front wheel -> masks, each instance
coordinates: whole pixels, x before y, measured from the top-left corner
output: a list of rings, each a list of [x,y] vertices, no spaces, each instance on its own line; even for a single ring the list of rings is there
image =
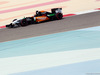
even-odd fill
[[[56,15],[56,19],[59,20],[63,18],[63,17],[62,13],[57,13]]]
[[[28,24],[29,23],[25,20],[27,19],[23,19],[21,22],[21,26],[27,26]]]

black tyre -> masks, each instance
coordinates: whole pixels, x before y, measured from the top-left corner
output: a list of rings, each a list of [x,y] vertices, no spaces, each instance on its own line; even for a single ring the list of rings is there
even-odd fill
[[[58,20],[62,19],[63,15],[61,13],[57,13],[56,16],[57,21]]]
[[[27,19],[23,19],[21,22],[21,26],[27,26],[28,24],[29,23],[25,20]]]

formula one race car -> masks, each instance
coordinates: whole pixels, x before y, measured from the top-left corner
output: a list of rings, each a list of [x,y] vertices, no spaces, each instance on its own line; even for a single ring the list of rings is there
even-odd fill
[[[36,15],[35,15],[31,17],[25,17],[22,19],[15,19],[12,21],[13,22],[7,25],[6,26],[6,27],[13,28],[22,26],[26,26],[31,24],[38,23],[51,20],[51,21],[54,20],[58,20],[62,19],[63,15],[62,12],[62,8],[55,8],[51,9],[51,12],[43,11],[36,11]]]

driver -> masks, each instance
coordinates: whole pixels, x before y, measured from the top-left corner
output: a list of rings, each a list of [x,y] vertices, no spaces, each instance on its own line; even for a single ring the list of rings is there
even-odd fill
[[[42,16],[42,15],[40,11],[36,11],[36,16]]]

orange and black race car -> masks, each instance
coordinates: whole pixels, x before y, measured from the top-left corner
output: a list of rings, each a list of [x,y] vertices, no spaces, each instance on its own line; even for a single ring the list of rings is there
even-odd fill
[[[59,20],[63,18],[62,8],[55,8],[51,9],[51,12],[43,11],[36,11],[36,15],[35,15],[31,17],[25,17],[22,19],[15,19],[12,21],[13,22],[7,25],[6,26],[6,27],[13,28],[22,26],[26,26],[31,24],[38,23],[51,20],[51,21],[54,20]]]

